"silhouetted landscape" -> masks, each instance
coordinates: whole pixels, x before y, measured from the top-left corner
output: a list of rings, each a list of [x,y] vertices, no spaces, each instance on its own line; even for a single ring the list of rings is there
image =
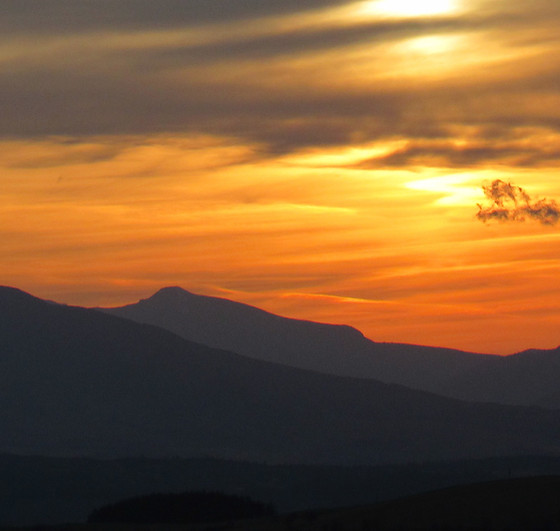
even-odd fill
[[[177,288],[162,289],[154,297],[123,309],[100,310],[60,305],[8,287],[0,288],[1,396],[0,433],[0,476],[9,493],[0,507],[0,525],[54,524],[71,521],[84,521],[93,509],[134,496],[205,490],[250,497],[257,503],[270,504],[283,514],[369,504],[454,485],[506,478],[560,474],[560,410],[534,405],[555,394],[543,375],[553,376],[558,351],[529,351],[505,358],[411,345],[374,343],[352,328],[282,318],[236,302],[193,295]],[[507,405],[507,386],[499,386],[503,403],[490,403],[485,391],[494,378],[528,389],[542,376],[542,397],[528,392],[527,405]],[[465,401],[420,389],[470,379],[472,395]],[[410,367],[417,367],[417,386],[407,387],[401,383],[415,373]],[[480,401],[473,400],[480,389]]]
[[[486,355],[441,348],[391,343],[379,343],[366,338],[355,328],[284,318],[253,307],[225,299],[196,295],[175,287],[160,290],[150,298],[119,308],[103,309],[107,313],[158,326],[175,333],[186,339],[258,359],[335,375],[374,379],[470,401],[485,401],[515,405],[538,405],[560,409],[560,394],[557,387],[560,376],[560,347],[553,350],[530,350],[507,356]]]
[[[33,527],[35,531],[50,529],[54,531],[74,531],[89,529],[101,531],[135,529],[159,531],[165,529],[204,529],[280,531],[298,529],[302,531],[322,531],[326,530],[351,531],[362,529],[389,531],[473,530],[480,531],[557,531],[560,527],[560,510],[558,504],[560,493],[560,476],[521,478],[458,486],[424,493],[385,502],[341,509],[306,511],[275,516],[271,507],[243,497],[215,493],[199,492],[176,494],[163,493],[128,499],[94,510],[90,516],[91,524],[69,525],[46,527]]]
[[[217,491],[251,498],[273,506],[281,514],[365,505],[457,485],[517,477],[527,477],[551,474],[560,475],[560,457],[527,456],[476,460],[372,466],[270,465],[259,463],[213,459],[158,459],[134,458],[118,459],[64,458],[12,455],[0,455],[0,485],[3,495],[0,499],[0,512],[3,524],[20,525],[55,524],[63,522],[84,522],[94,509],[129,498],[143,496],[158,492],[180,493],[186,490]]]
[[[560,425],[560,0],[0,0],[0,531],[559,531]]]

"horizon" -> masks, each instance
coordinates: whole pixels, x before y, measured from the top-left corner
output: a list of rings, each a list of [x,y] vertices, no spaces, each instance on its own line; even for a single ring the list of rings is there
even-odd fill
[[[216,9],[216,0],[165,1],[139,6],[133,0],[69,3],[50,0],[8,0],[0,24],[1,97],[0,156],[0,282],[45,299],[78,306],[118,306],[146,298],[164,286],[177,285],[198,294],[233,299],[290,318],[353,326],[374,341],[438,346],[474,352],[506,355],[532,348],[551,349],[560,344],[560,230],[560,149],[560,38],[557,34],[560,6],[556,0],[539,0],[530,4],[500,0],[391,1],[381,0],[229,0]]]
[[[31,293],[14,286],[0,286],[0,288],[14,289],[45,301],[74,307],[94,310],[117,309],[125,306],[134,305],[140,302],[150,299],[159,293],[166,290],[179,290],[193,296],[198,297],[214,298],[245,305],[281,318],[300,320],[336,326],[349,326],[355,329],[363,335],[366,339],[379,343],[384,343],[403,344],[433,348],[454,349],[469,352],[476,354],[506,356],[517,354],[526,350],[540,350],[535,347],[528,347],[528,348],[505,353],[496,353],[473,351],[468,351],[462,349],[444,345],[432,344],[418,344],[395,341],[379,341],[374,338],[369,336],[361,329],[348,323],[340,322],[326,323],[328,322],[311,319],[292,317],[274,312],[258,306],[220,295],[208,295],[196,292],[177,285],[173,286],[162,286],[144,297],[114,305],[100,306],[92,306],[76,304],[70,304],[50,299],[44,299],[36,294]],[[560,345],[556,346],[541,350],[553,350],[560,347]]]

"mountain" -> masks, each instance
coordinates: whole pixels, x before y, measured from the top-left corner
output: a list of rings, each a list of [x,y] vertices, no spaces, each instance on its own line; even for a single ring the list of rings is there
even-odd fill
[[[530,454],[557,455],[560,451],[560,411],[463,402],[376,381],[326,375],[257,360],[190,342],[162,329],[91,310],[48,303],[12,288],[0,288],[0,452],[57,456],[106,456],[187,457],[208,456],[276,463],[339,464],[371,464]]]
[[[533,404],[553,408],[560,408],[560,347],[550,350],[542,350],[532,349],[508,356],[489,359],[486,363],[468,370],[451,378],[439,388],[439,392],[446,395],[468,400],[474,397],[481,401],[488,401],[509,404]]]
[[[152,324],[171,331],[184,338],[213,347],[232,351],[253,358],[335,375],[374,379],[390,383],[396,383],[422,390],[437,391],[444,381],[474,369],[494,356],[471,353],[450,349],[391,343],[377,343],[366,338],[357,329],[344,325],[333,325],[281,317],[251,306],[225,299],[194,294],[178,287],[168,287],[160,290],[149,298],[118,308],[105,308],[101,311],[139,322]]]
[[[560,377],[560,348],[551,351],[532,350],[505,357],[471,353],[450,349],[391,343],[377,343],[366,338],[357,330],[348,326],[332,325],[284,318],[247,305],[225,299],[196,295],[177,287],[162,288],[151,297],[120,308],[103,309],[104,312],[164,328],[190,340],[255,358],[335,375],[374,379],[470,401],[487,401],[513,405],[538,405],[560,409],[560,393],[557,388]]]

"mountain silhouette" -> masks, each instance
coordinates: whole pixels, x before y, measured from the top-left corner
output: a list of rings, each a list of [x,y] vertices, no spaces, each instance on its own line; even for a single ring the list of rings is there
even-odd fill
[[[328,375],[261,361],[194,343],[158,327],[140,324],[94,310],[50,304],[13,288],[0,288],[0,452],[62,456],[220,457],[276,463],[376,464],[523,454],[557,454],[560,449],[560,412],[544,409],[468,403],[381,382]]]
[[[559,409],[560,405],[560,391],[558,385],[560,378],[560,347],[549,350],[542,350],[532,349],[508,356],[490,358],[485,363],[456,375],[441,386],[438,391],[443,394],[469,400],[475,398],[480,401],[500,402],[506,404],[530,404]]]
[[[374,379],[470,401],[487,401],[513,405],[538,405],[560,409],[560,395],[557,383],[560,379],[560,350],[532,350],[509,356],[486,355],[441,348],[393,343],[379,343],[366,338],[357,330],[349,326],[324,324],[281,317],[248,305],[220,298],[197,295],[177,287],[168,287],[160,290],[151,297],[120,308],[102,309],[107,313],[162,327],[187,339],[254,358],[335,375]]]
[[[365,337],[357,329],[344,325],[333,325],[282,317],[248,305],[221,298],[196,295],[178,287],[168,287],[160,290],[151,297],[123,307],[103,309],[103,311],[139,322],[153,324],[173,332],[184,338],[214,347],[233,351],[253,358],[335,375],[375,379],[389,383],[396,383],[423,390],[436,391],[443,381],[477,367],[493,356],[463,352],[458,350],[392,343],[377,343]]]

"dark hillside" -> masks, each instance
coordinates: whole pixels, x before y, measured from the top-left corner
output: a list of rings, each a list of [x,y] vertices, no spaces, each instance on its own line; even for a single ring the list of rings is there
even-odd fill
[[[374,379],[390,383],[397,383],[415,388],[433,391],[442,381],[459,375],[495,357],[449,349],[390,343],[378,343],[364,337],[360,331],[349,326],[327,324],[281,317],[252,306],[221,298],[198,295],[177,287],[168,287],[160,290],[151,297],[123,307],[103,309],[103,311],[139,322],[156,325],[173,332],[188,340],[231,351],[254,358],[335,375]]]
[[[106,309],[102,311],[139,322],[156,325],[173,332],[186,339],[234,352],[254,358],[330,374],[371,379],[398,384],[463,400],[500,403],[512,405],[538,405],[560,409],[560,397],[557,383],[560,379],[560,350],[531,350],[505,357],[470,353],[451,349],[393,343],[378,343],[367,338],[354,328],[286,318],[231,300],[194,294],[177,287],[162,288],[151,297],[123,307]]]
[[[40,531],[167,531],[171,529],[185,531],[205,530],[240,531],[432,531],[560,531],[560,476],[545,476],[474,484],[425,493],[384,503],[338,510],[308,511],[252,520],[223,520],[218,522],[180,525],[167,523],[101,524],[81,524],[50,527],[38,526],[28,530]]]
[[[454,485],[514,477],[547,474],[560,474],[560,458],[532,457],[501,458],[467,461],[364,467],[290,465],[281,466],[210,459],[131,459],[109,460],[0,455],[0,525],[56,524],[66,522],[84,522],[93,509],[128,498],[145,495],[155,492],[181,492],[187,490],[221,491],[230,494],[246,496],[272,504],[282,513],[364,505]]]
[[[560,347],[552,350],[540,350],[532,349],[508,356],[489,359],[486,363],[470,369],[449,379],[447,383],[442,384],[441,389],[442,394],[451,395],[463,399],[471,399],[476,396],[481,401],[487,401],[511,404],[533,404],[553,408],[560,408],[560,395],[558,391],[558,383],[560,379]]]
[[[560,412],[534,408],[522,408],[463,402],[376,381],[331,376],[255,360],[190,342],[162,329],[137,323],[92,310],[50,304],[8,287],[0,290],[0,423],[0,451],[57,456],[148,457],[215,457],[276,463],[326,464],[373,464],[531,454],[558,454],[560,450]]]
[[[560,530],[560,476],[547,476],[545,477],[521,478],[449,488],[444,490],[427,493],[379,505],[372,510],[364,509],[360,517],[372,524],[373,528],[388,530],[399,530],[463,529],[491,531],[545,531]],[[356,511],[348,520],[356,518],[361,511]]]

